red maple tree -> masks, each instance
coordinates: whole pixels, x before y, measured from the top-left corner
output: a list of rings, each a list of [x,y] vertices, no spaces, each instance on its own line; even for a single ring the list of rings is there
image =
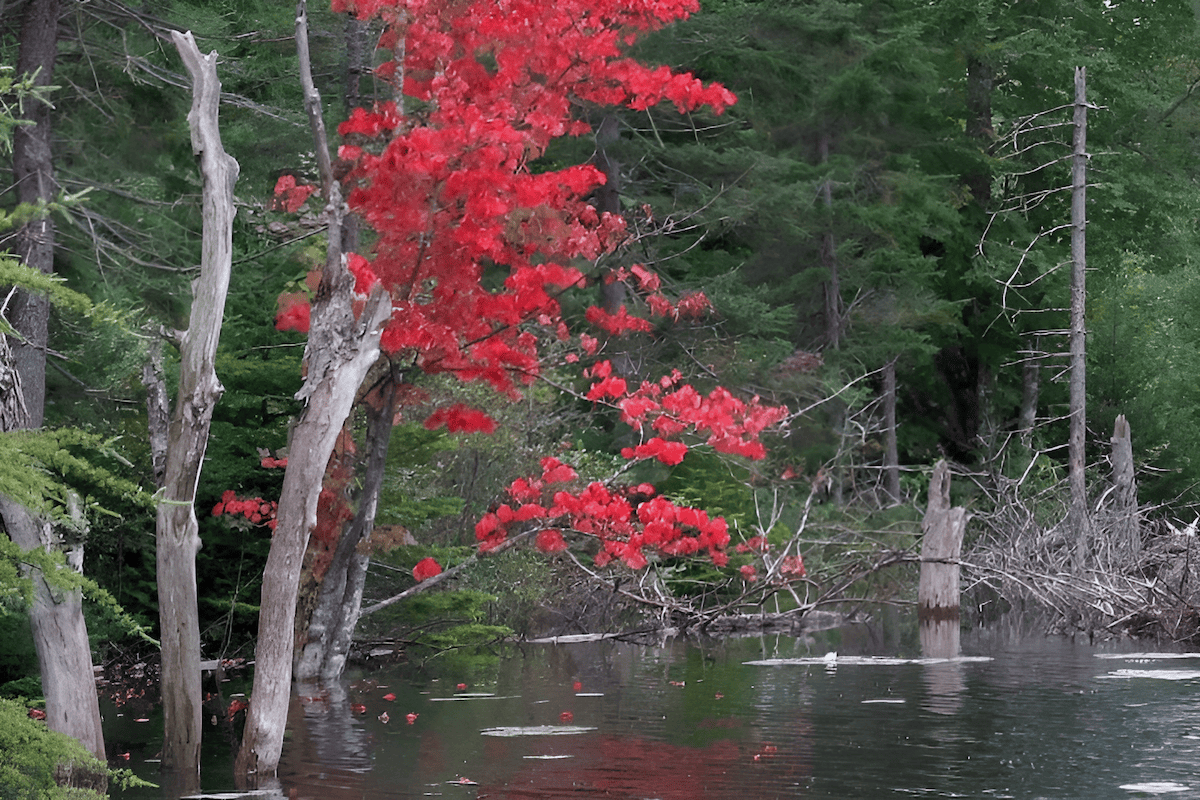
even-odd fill
[[[429,373],[450,373],[465,381],[483,381],[511,397],[540,374],[536,325],[568,340],[557,295],[589,280],[579,266],[616,249],[625,237],[625,219],[595,210],[585,199],[606,177],[590,164],[537,173],[529,168],[554,138],[591,131],[579,108],[621,105],[642,110],[667,100],[684,113],[706,105],[718,113],[736,99],[725,87],[638,63],[621,52],[639,36],[696,11],[694,0],[333,0],[333,9],[384,20],[381,47],[396,55],[376,69],[379,78],[395,83],[405,101],[356,110],[338,130],[347,141],[338,156],[351,165],[349,206],[377,232],[371,256],[349,255],[358,294],[381,282],[392,298],[392,317],[380,340],[384,351]],[[646,548],[668,556],[704,552],[722,566],[729,537],[725,521],[654,495],[653,487],[575,486],[571,468],[548,458],[541,477],[518,480],[509,488],[516,506],[503,505],[480,521],[476,533],[484,550],[498,545],[515,525],[538,522],[537,546],[546,551],[563,550],[567,531],[600,538],[598,565],[616,559],[634,568],[646,565]],[[679,373],[632,388],[603,360],[585,372],[594,381],[586,397],[618,408],[623,421],[644,433],[640,443],[621,452],[625,457],[679,464],[692,444],[705,443],[720,452],[756,459],[766,455],[758,434],[787,416],[785,409],[739,399],[721,387],[705,395],[683,382]],[[610,272],[605,279],[625,281],[653,316],[675,319],[705,314],[709,301],[699,292],[671,300],[653,271],[638,265]],[[425,423],[455,432],[493,431],[496,423],[484,412],[458,404],[436,410]],[[610,335],[654,330],[654,323],[622,307],[614,313],[592,306],[585,320]],[[303,296],[282,297],[277,324],[281,329],[307,330],[308,316]],[[572,361],[595,354],[599,340],[582,332]],[[297,187],[276,188],[292,203]]]

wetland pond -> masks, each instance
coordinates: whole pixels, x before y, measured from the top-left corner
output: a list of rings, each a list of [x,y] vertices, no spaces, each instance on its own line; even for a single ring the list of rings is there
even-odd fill
[[[232,789],[230,745],[217,734],[204,747],[205,796],[374,800],[396,798],[661,798],[999,798],[1200,798],[1200,653],[1162,652],[1129,642],[1089,645],[1058,638],[964,634],[961,660],[921,660],[915,635],[889,640],[862,626],[796,639],[776,636],[704,642],[679,638],[657,647],[609,641],[514,646],[487,674],[465,683],[387,670],[352,673],[333,690],[299,687],[292,707],[278,790],[243,796]],[[162,716],[140,724],[108,708],[110,752],[129,752],[128,766],[155,781]],[[159,797],[144,790],[114,797]]]

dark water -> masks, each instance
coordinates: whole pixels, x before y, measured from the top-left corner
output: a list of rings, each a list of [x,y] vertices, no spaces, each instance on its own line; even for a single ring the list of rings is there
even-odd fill
[[[833,632],[814,639],[743,639],[705,644],[677,640],[659,648],[609,642],[525,646],[500,663],[493,675],[460,691],[451,679],[406,681],[385,673],[352,676],[344,692],[302,689],[294,705],[277,796],[322,800],[388,798],[775,798],[977,797],[982,798],[1200,798],[1200,654],[1138,654],[1131,645],[1087,646],[1061,639],[964,637],[965,660],[925,662],[903,642],[883,642],[862,630]],[[206,747],[205,792],[230,792],[228,746]],[[155,769],[135,750],[129,763],[140,773]]]

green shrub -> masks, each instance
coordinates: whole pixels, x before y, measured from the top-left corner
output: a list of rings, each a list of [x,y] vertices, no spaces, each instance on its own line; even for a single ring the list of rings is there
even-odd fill
[[[108,772],[106,765],[96,759],[72,738],[48,729],[44,723],[30,719],[25,705],[12,700],[0,699],[0,800],[81,800],[104,797],[102,787],[106,785]],[[101,790],[63,786],[58,785],[56,777],[68,773],[77,778],[72,782],[98,784]]]

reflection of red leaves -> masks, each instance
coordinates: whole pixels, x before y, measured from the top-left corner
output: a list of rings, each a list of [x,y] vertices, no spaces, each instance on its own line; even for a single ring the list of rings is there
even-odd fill
[[[772,758],[777,754],[778,748],[771,744],[764,744],[758,753],[753,754],[753,761],[760,761]]]
[[[413,576],[416,581],[422,582],[431,578],[441,573],[442,569],[436,560],[431,557],[426,557],[417,563],[414,567],[413,572]]]
[[[574,721],[574,717],[572,712],[568,710],[560,713],[559,718],[561,722],[566,723],[570,723]]]
[[[583,684],[579,681],[575,681],[573,684],[573,691],[577,693],[581,692],[583,688]]]

